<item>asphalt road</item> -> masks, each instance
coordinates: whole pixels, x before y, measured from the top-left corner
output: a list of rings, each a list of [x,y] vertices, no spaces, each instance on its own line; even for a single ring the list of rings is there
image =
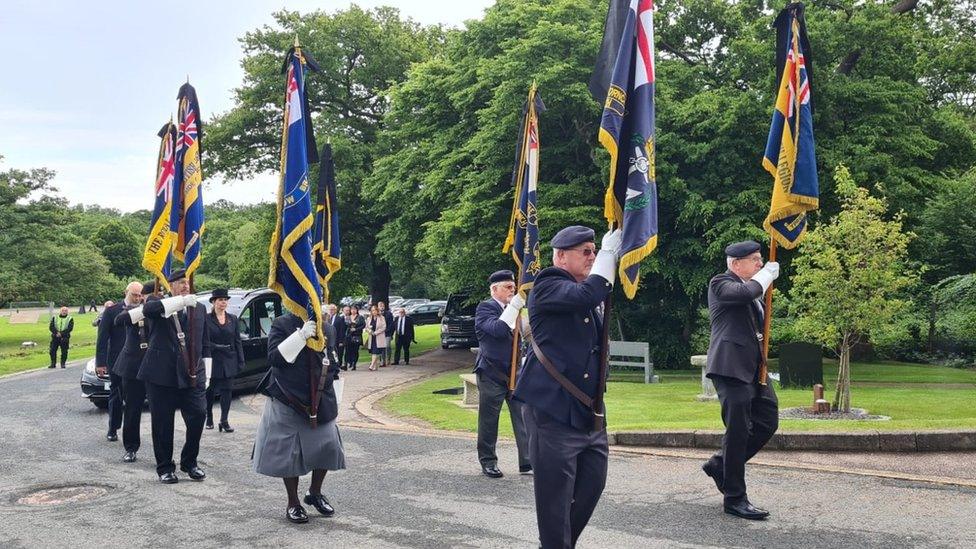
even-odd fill
[[[121,464],[122,444],[104,441],[106,416],[79,396],[79,368],[45,371],[0,380],[0,547],[127,547],[150,546],[237,547],[249,546],[400,547],[534,547],[536,536],[531,478],[512,474],[495,481],[479,475],[472,440],[346,427],[343,432],[349,470],[329,474],[324,491],[338,510],[331,520],[313,515],[307,525],[291,525],[284,520],[284,492],[280,481],[251,473],[249,459],[261,396],[235,399],[231,419],[238,431],[232,434],[204,433],[200,463],[209,475],[204,483],[191,482],[183,475],[178,485],[164,486],[155,481],[147,412],[143,424],[143,447],[135,464]],[[751,499],[774,513],[770,521],[755,523],[729,517],[721,513],[720,496],[692,459],[615,455],[611,457],[608,487],[594,517],[580,542],[580,547],[976,547],[976,489],[780,468],[752,467],[749,472]],[[38,489],[69,487],[83,484],[96,487],[95,497],[86,501],[48,505],[24,505],[21,498]],[[501,444],[502,470],[516,471],[513,444]]]

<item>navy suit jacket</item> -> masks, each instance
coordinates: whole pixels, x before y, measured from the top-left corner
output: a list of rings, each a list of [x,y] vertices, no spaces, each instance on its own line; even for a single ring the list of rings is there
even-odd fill
[[[338,406],[334,389],[334,380],[338,378],[339,363],[332,359],[328,368],[323,372],[324,353],[314,351],[306,345],[301,350],[293,363],[287,362],[278,350],[278,346],[305,323],[301,318],[291,313],[287,313],[274,319],[268,338],[268,361],[274,380],[267,389],[271,397],[287,404],[289,399],[282,389],[303,405],[308,405],[311,399],[312,379],[318,380],[321,375],[327,376],[324,390],[320,393],[317,413],[319,425],[322,425],[338,417]],[[333,331],[327,324],[323,330],[330,342],[328,348],[334,352],[333,343],[335,339]]]
[[[510,374],[513,340],[513,333],[507,324],[499,318],[503,311],[502,306],[492,297],[478,304],[475,316],[475,330],[479,345],[479,350],[474,371],[481,372],[495,380],[507,385]]]
[[[124,302],[120,302],[104,310],[97,329],[96,352],[96,366],[112,369],[125,344],[126,336],[126,327],[122,325],[117,326],[114,319],[124,310]]]
[[[337,313],[331,320],[330,323],[335,331],[335,341],[329,343],[333,343],[336,345],[344,345],[347,329],[346,321],[345,320],[341,313]]]
[[[708,295],[708,304],[711,332],[707,360],[706,376],[710,377],[718,375],[737,379],[750,384],[755,380],[761,359],[761,346],[756,334],[760,331],[763,324],[761,308],[756,302],[763,294],[761,285],[754,281],[743,281],[733,273],[728,271],[712,278],[709,284]]]
[[[148,348],[141,364],[137,378],[143,381],[164,386],[186,388],[191,386],[186,363],[178,341],[175,325],[172,317],[164,317],[164,308],[160,299],[151,298],[142,306],[145,317],[151,320],[149,334]],[[186,322],[181,322],[191,360],[196,362],[197,377],[195,388],[200,391],[205,391],[205,375],[204,366],[201,359],[212,357],[207,325],[205,305],[198,305],[186,308]]]
[[[567,271],[551,266],[540,272],[536,278],[527,303],[532,336],[543,353],[567,379],[592,398],[597,397],[599,368],[602,347],[602,320],[596,309],[612,289],[612,285],[600,276],[592,275],[579,283]],[[592,431],[594,422],[593,413],[568,392],[547,372],[530,347],[526,354],[526,360],[518,377],[514,398],[533,407],[560,422],[584,431]]]
[[[142,339],[139,324],[133,324],[127,310],[123,310],[114,317],[113,324],[124,327],[126,335],[124,345],[112,368],[113,373],[127,379],[137,379],[139,368],[145,355],[145,349],[141,348]],[[149,323],[148,319],[143,319],[142,330],[148,344]],[[104,316],[100,325],[105,324]]]

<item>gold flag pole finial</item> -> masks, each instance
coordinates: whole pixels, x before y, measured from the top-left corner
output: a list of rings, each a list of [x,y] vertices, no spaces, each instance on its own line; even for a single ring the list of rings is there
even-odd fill
[[[296,33],[294,41],[294,47],[298,48],[299,47],[300,47],[299,39]]]

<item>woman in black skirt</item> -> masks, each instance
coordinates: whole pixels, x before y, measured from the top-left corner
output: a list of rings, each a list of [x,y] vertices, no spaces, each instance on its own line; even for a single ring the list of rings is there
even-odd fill
[[[206,429],[213,429],[214,425],[212,411],[214,400],[219,396],[221,412],[219,427],[220,432],[232,433],[234,429],[229,425],[228,418],[231,403],[233,378],[243,369],[244,361],[243,349],[239,333],[238,318],[226,311],[229,298],[227,289],[215,289],[209,299],[213,306],[212,312],[207,317],[207,329],[211,341],[212,357],[212,370],[206,395],[207,401],[207,410]]]
[[[327,472],[345,469],[345,457],[337,424],[338,406],[333,386],[339,370],[334,353],[334,330],[328,323],[322,328],[329,343],[328,354],[315,351],[307,346],[307,339],[315,336],[316,326],[314,321],[303,322],[301,318],[293,314],[287,314],[274,319],[268,341],[268,359],[271,369],[260,390],[268,396],[257,432],[253,453],[253,468],[256,473],[283,479],[288,499],[286,518],[293,523],[307,523],[308,516],[298,497],[298,478],[311,472],[311,484],[303,499],[304,503],[311,505],[322,515],[329,517],[336,511],[322,493],[322,485]],[[316,413],[317,426],[313,427],[310,417],[310,402],[318,402]],[[324,384],[316,382],[324,375]]]
[[[348,320],[347,327],[344,361],[349,370],[355,370],[358,359],[360,348],[363,343],[363,333],[365,326],[365,320],[359,313],[359,307],[353,306],[351,309],[351,314]]]

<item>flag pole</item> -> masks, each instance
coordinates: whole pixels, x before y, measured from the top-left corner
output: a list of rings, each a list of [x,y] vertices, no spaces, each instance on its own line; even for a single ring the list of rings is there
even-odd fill
[[[761,385],[766,385],[767,381],[768,367],[768,354],[770,338],[772,311],[772,303],[775,281],[772,281],[765,295],[764,314],[762,361],[760,365],[759,379]],[[770,241],[769,262],[775,262],[777,257],[777,241],[770,233]]]
[[[521,309],[516,317],[515,327],[513,333],[513,339],[511,365],[510,370],[508,388],[510,394],[515,388],[516,375],[519,353],[519,346],[522,311],[521,313]],[[517,280],[516,293],[517,295],[521,286],[522,279],[521,269]]]
[[[610,322],[609,322],[612,306],[612,301],[613,287],[607,295],[603,303],[603,318],[601,334],[601,350],[598,383],[597,389],[593,404],[594,420],[594,431],[600,431],[604,429],[605,415],[604,395],[606,388],[606,382],[609,364],[609,350]]]

